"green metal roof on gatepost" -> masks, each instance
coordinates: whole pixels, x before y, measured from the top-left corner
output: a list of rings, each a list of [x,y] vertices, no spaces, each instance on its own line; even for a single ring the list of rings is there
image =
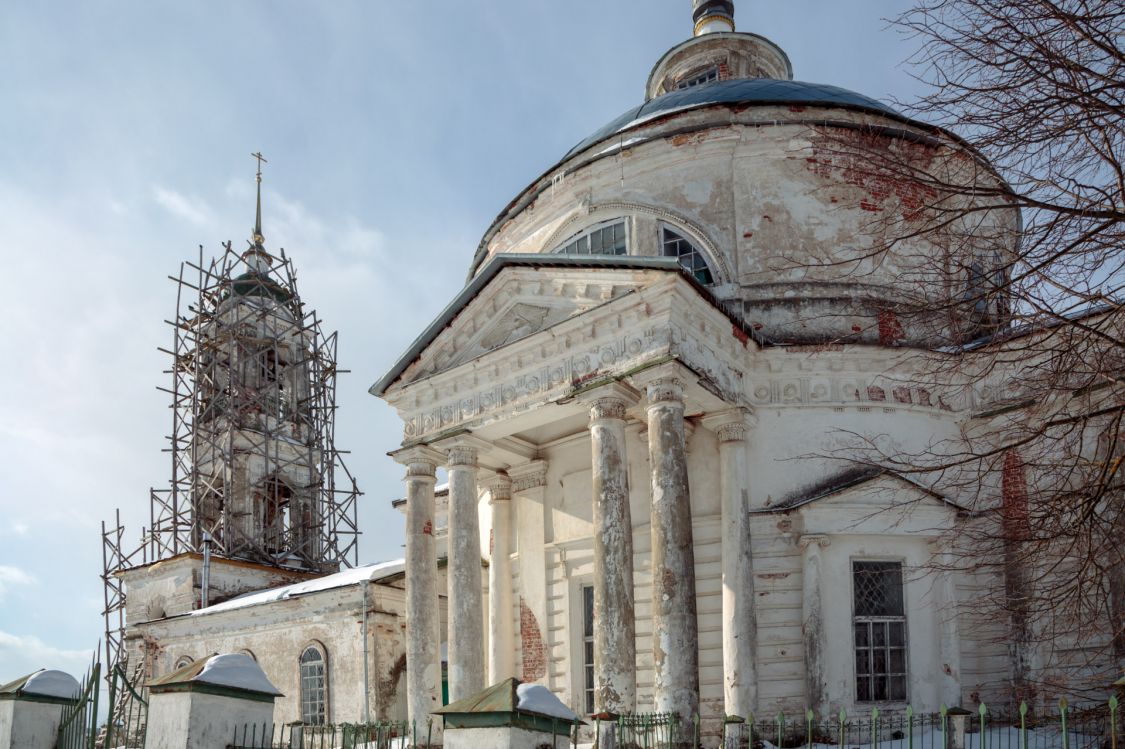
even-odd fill
[[[471,696],[449,704],[431,712],[444,718],[445,728],[477,728],[510,726],[562,735],[567,735],[575,723],[561,718],[519,709],[518,687],[523,683],[518,679],[510,677]]]

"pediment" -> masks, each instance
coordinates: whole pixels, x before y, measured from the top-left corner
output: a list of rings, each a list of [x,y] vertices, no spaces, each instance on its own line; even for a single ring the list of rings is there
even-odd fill
[[[532,267],[516,265],[502,268],[466,299],[464,292],[434,323],[445,321],[444,327],[417,351],[413,362],[406,366],[395,381],[401,386],[450,370],[555,326],[564,321],[654,283],[669,272],[663,268],[643,267]]]
[[[898,473],[870,468],[842,472],[794,494],[769,510],[773,512],[796,511],[802,518],[805,532],[823,534],[908,535],[931,536],[939,534],[951,527],[962,508],[937,492]]]

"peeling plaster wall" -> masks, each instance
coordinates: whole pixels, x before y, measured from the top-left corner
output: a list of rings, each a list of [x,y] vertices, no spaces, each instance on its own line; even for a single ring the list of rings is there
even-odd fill
[[[582,228],[616,216],[628,217],[632,255],[661,254],[657,234],[660,220],[687,229],[709,259],[718,284],[714,289],[768,338],[793,342],[820,342],[826,340],[892,344],[960,338],[972,326],[966,321],[919,313],[963,294],[965,279],[959,275],[946,284],[945,250],[920,237],[903,242],[874,262],[862,259],[889,231],[884,221],[918,224],[924,205],[935,197],[917,182],[876,176],[853,150],[873,148],[920,164],[970,172],[970,158],[962,151],[945,152],[890,136],[863,135],[855,126],[886,127],[933,141],[930,131],[889,118],[839,108],[818,106],[736,105],[704,108],[666,116],[577,154],[528,189],[536,196],[503,216],[487,239],[488,254],[552,252]],[[1015,212],[995,211],[984,216],[976,233],[1002,255],[1014,251]],[[909,318],[897,319],[909,300],[915,311]]]
[[[128,648],[139,656],[147,639],[154,659],[153,677],[170,672],[184,655],[196,660],[214,653],[250,651],[273,684],[285,695],[277,699],[275,721],[286,722],[299,720],[299,656],[310,643],[321,643],[328,654],[328,722],[356,722],[364,719],[363,592],[359,584],[290,599],[205,615],[177,617],[131,627]],[[368,693],[371,719],[403,719],[406,714],[404,589],[388,585],[368,585]]]

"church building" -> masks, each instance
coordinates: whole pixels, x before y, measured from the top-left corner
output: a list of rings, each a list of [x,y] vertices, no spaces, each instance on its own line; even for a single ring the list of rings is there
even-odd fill
[[[1005,324],[1005,299],[969,294],[981,275],[996,272],[1017,252],[1019,215],[1003,205],[978,212],[972,278],[950,273],[952,248],[925,234],[883,246],[877,227],[913,220],[927,200],[927,185],[872,177],[847,145],[946,160],[953,179],[966,164],[985,184],[1002,185],[1001,178],[957,137],[856,92],[797,80],[785,51],[759,34],[736,30],[731,0],[694,0],[694,35],[659,57],[645,84],[644,101],[581,141],[503,207],[470,259],[466,285],[369,392],[396,408],[404,432],[390,455],[406,468],[406,694],[412,719],[441,706],[442,641],[447,643],[449,699],[463,699],[509,676],[543,684],[581,715],[651,712],[701,717],[712,736],[724,716],[863,713],[876,706],[927,712],[982,700],[1009,703],[1016,666],[1005,622],[978,612],[980,599],[1003,585],[992,565],[975,574],[953,563],[951,540],[976,521],[964,485],[940,486],[931,475],[891,471],[844,450],[848,435],[879,442],[904,455],[919,455],[973,427],[1005,373],[938,386],[918,375],[935,358],[973,355],[970,343]],[[439,468],[448,472],[448,590],[437,576],[434,488]]]

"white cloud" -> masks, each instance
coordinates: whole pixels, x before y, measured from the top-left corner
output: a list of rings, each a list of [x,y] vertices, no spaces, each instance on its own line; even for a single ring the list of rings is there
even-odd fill
[[[79,679],[90,665],[92,650],[70,650],[54,646],[33,635],[20,636],[0,630],[0,664],[4,664],[0,675],[0,683],[14,679],[42,668],[52,668],[62,670]]]
[[[17,567],[5,565],[0,565],[0,599],[2,601],[9,587],[20,585],[30,585],[35,583],[35,578]]]
[[[153,189],[153,194],[155,201],[173,215],[194,224],[201,225],[208,223],[212,214],[210,207],[200,198],[185,195],[156,185]]]

